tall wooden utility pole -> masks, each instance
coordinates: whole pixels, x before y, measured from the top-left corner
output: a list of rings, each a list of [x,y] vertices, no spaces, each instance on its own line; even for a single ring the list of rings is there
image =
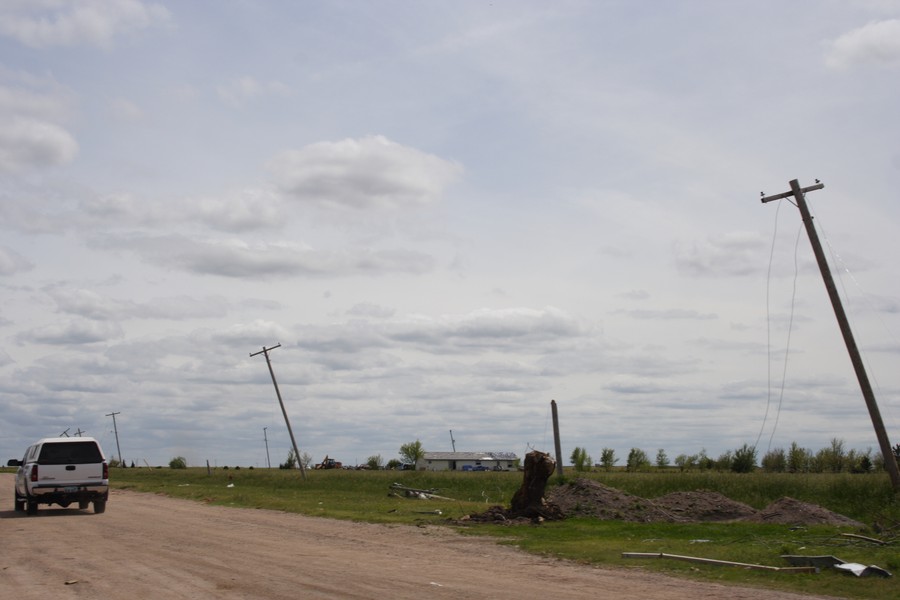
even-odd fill
[[[267,361],[268,368],[275,388],[277,397],[283,414],[293,447],[296,459],[300,469],[302,477],[305,481],[306,477],[305,470],[291,426],[277,383],[268,353],[269,351],[280,347],[280,343],[270,348],[263,347],[261,351],[255,353],[251,353],[250,358],[260,354],[264,354]]]
[[[121,452],[119,444],[119,440],[117,430],[116,420],[115,416],[121,413],[119,412],[113,412],[104,416],[111,416],[113,420],[115,437],[116,441],[117,449],[119,455],[119,459],[120,467],[124,467],[124,463]]]
[[[894,491],[900,493],[900,468],[895,457],[858,348],[853,335],[839,295],[805,200],[804,194],[808,192],[823,189],[824,185],[817,180],[815,185],[801,188],[797,180],[790,181],[791,191],[772,196],[763,196],[761,201],[765,203],[781,199],[793,197],[799,209],[842,334],[875,430],[876,435]]]

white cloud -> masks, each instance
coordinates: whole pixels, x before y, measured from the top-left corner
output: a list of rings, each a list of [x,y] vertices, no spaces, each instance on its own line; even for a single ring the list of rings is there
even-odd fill
[[[437,200],[447,186],[461,175],[462,169],[458,164],[394,142],[382,136],[372,136],[358,139],[347,139],[337,142],[319,142],[300,149],[285,152],[271,161],[270,166],[278,185],[289,195],[306,203],[363,210],[376,208],[396,209],[428,204]]]
[[[706,313],[701,313],[697,311],[689,309],[665,309],[661,310],[643,309],[632,309],[616,311],[617,314],[625,314],[634,318],[640,319],[661,320],[712,320],[717,318],[716,314]]]
[[[286,221],[283,202],[280,196],[268,190],[253,188],[247,188],[237,192],[226,193],[219,196],[187,200],[183,204],[187,207],[186,214],[188,218],[201,220],[214,229],[230,232],[241,232],[261,229],[282,227]]]
[[[420,273],[431,270],[435,263],[431,257],[421,252],[402,250],[343,249],[338,251],[318,250],[296,243],[250,243],[237,239],[197,239],[179,235],[161,236],[106,236],[93,240],[91,245],[96,248],[113,248],[134,252],[147,261],[165,267],[193,273],[235,278],[266,278],[278,276],[301,276],[338,277],[352,275],[377,275],[388,272]]]
[[[100,224],[108,228],[138,227],[153,229],[182,225],[194,227],[200,225],[216,231],[239,232],[282,227],[286,220],[284,213],[283,201],[279,195],[271,191],[257,188],[247,188],[237,191],[227,191],[217,195],[173,199],[161,198],[150,198],[130,193],[117,193],[90,196],[79,204],[77,212],[82,225]]]
[[[123,337],[124,333],[121,327],[116,323],[102,321],[81,319],[68,319],[32,329],[21,333],[16,337],[20,344],[27,344],[38,343],[63,346],[88,344],[100,342],[105,342]]]
[[[900,18],[874,22],[845,33],[831,43],[826,56],[826,65],[831,68],[842,69],[858,65],[895,66],[900,65]]]
[[[230,81],[217,87],[217,92],[220,98],[227,104],[233,107],[238,108],[248,102],[262,97],[283,95],[288,92],[288,87],[284,84],[277,81],[261,82],[252,77],[244,76]]]
[[[385,322],[373,323],[354,322],[348,326],[339,325],[320,328],[311,328],[301,335],[300,345],[320,351],[358,352],[367,348],[388,347],[403,347],[435,354],[455,353],[465,355],[476,349],[505,351],[513,349],[524,354],[545,352],[549,349],[572,344],[576,340],[592,333],[565,311],[552,307],[537,309],[520,307],[504,309],[482,309],[463,314],[435,317],[410,315]]]
[[[14,73],[0,69],[0,78],[4,83],[0,87],[0,115],[14,115],[55,122],[59,122],[69,117],[71,98],[71,93],[51,79],[30,76],[20,73]]]
[[[138,105],[131,101],[124,98],[114,98],[110,104],[113,115],[119,120],[129,122],[140,121],[144,116],[144,112]]]
[[[21,272],[29,270],[33,268],[34,264],[13,250],[4,246],[0,246],[0,276],[9,276]]]
[[[222,331],[213,334],[212,339],[217,342],[235,346],[242,345],[249,351],[255,346],[269,346],[273,343],[288,342],[292,337],[287,328],[275,322],[258,319],[252,322],[235,324]]]
[[[78,145],[74,138],[63,128],[55,124],[24,117],[14,117],[0,129],[0,171],[16,172],[28,167],[56,166],[70,162],[78,152]]]
[[[283,228],[288,220],[284,210],[284,201],[279,195],[267,190],[249,188],[239,191],[227,191],[217,195],[178,198],[156,197],[142,193],[122,192],[98,194],[91,190],[73,189],[65,191],[66,203],[53,200],[61,193],[50,194],[47,189],[25,191],[21,190],[0,202],[0,212],[7,227],[24,231],[50,231],[59,232],[77,230],[85,233],[99,229],[107,232],[138,229],[143,230],[204,229],[234,233]]]
[[[145,3],[138,0],[29,0],[25,2],[6,2],[0,5],[0,34],[13,38],[26,45],[38,48],[54,46],[68,46],[87,44],[103,47],[111,46],[115,38],[159,24],[167,24],[172,16],[163,5],[156,3]]]
[[[765,256],[766,244],[758,233],[736,232],[730,234],[708,239],[702,242],[678,243],[675,248],[675,259],[679,269],[683,272],[695,276],[705,277],[740,276],[759,272],[765,266],[759,256]]]
[[[0,121],[4,122],[0,130],[0,172],[16,173],[27,169],[60,165],[70,162],[77,154],[79,146],[72,134],[64,128],[63,123],[70,118],[71,93],[51,79],[32,76],[0,69]]]
[[[372,303],[365,302],[363,303],[359,303],[350,308],[347,312],[348,315],[360,317],[384,318],[388,318],[394,315],[396,311],[394,309],[382,306]]]
[[[222,297],[208,296],[197,298],[185,295],[154,298],[145,302],[137,302],[130,300],[123,300],[106,297],[92,290],[57,286],[49,289],[48,293],[55,303],[58,311],[95,320],[113,320],[118,321],[131,318],[176,320],[220,318],[228,314],[229,305]]]

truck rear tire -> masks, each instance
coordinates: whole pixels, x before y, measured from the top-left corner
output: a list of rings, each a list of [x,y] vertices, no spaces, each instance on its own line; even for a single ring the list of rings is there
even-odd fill
[[[105,512],[106,508],[106,500],[93,500],[94,512],[96,514],[101,514]]]
[[[32,501],[28,500],[26,503],[26,511],[28,515],[33,515],[37,514],[38,510],[38,504],[36,501]]]
[[[14,497],[14,508],[15,512],[25,512],[25,502],[16,495]]]

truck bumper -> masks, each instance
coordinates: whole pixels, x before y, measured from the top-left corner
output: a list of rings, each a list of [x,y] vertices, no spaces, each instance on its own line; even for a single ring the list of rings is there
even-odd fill
[[[68,504],[73,502],[98,500],[105,501],[108,499],[108,485],[71,485],[67,486],[57,485],[40,485],[33,487],[30,491],[30,500],[34,502],[45,504]]]

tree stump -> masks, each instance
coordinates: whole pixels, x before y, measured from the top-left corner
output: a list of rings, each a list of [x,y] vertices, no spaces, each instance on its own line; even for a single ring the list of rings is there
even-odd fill
[[[555,470],[555,462],[548,453],[539,452],[535,450],[528,453],[525,458],[524,465],[524,476],[522,485],[513,496],[509,513],[511,517],[542,518],[552,520],[558,520],[564,518],[560,508],[547,502],[544,496],[546,485],[549,478]]]

